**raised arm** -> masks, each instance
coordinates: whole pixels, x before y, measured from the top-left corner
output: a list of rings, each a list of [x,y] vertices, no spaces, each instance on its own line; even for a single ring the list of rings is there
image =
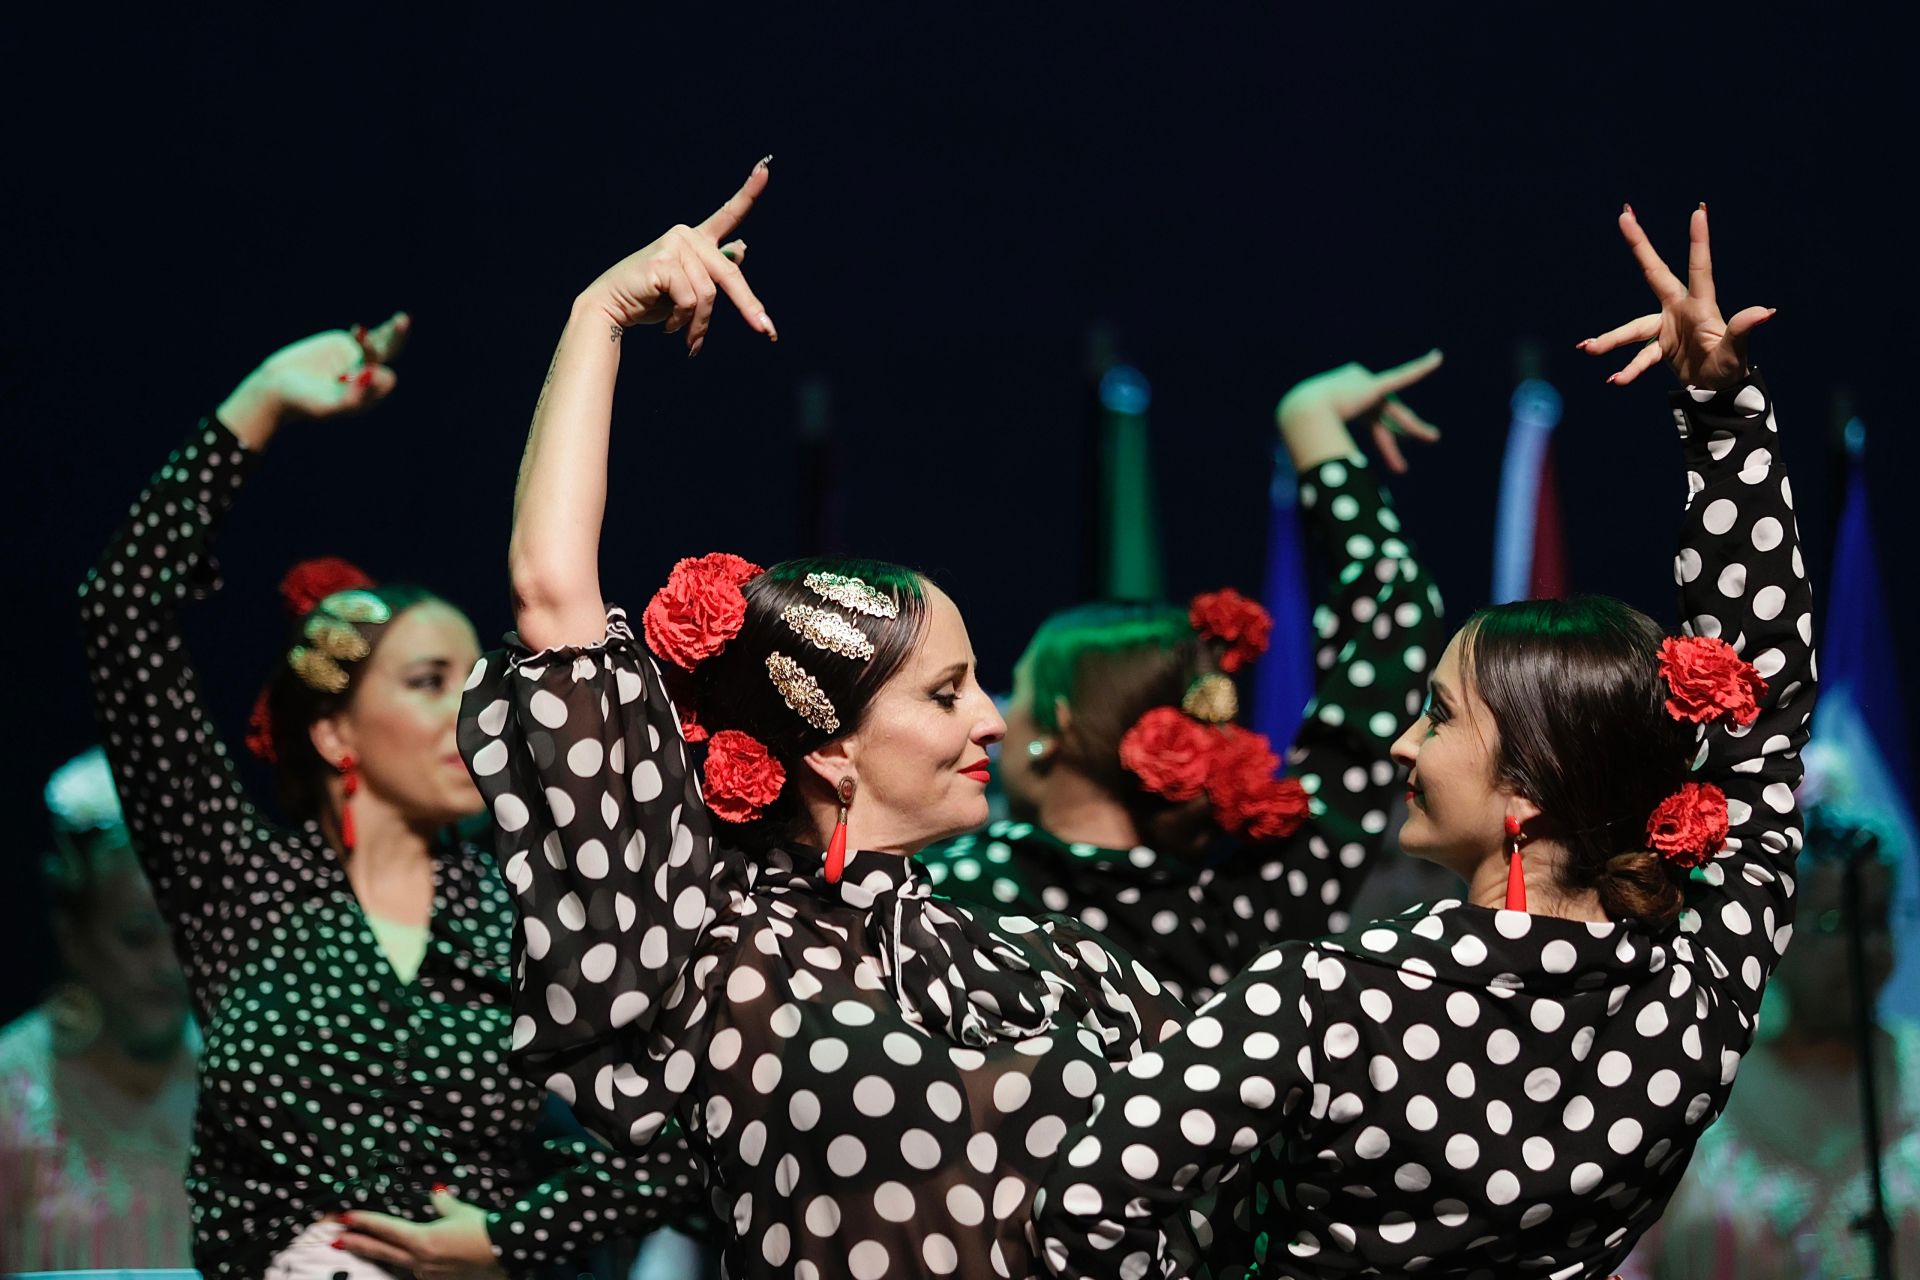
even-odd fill
[[[623,335],[631,327],[663,323],[669,333],[685,330],[688,356],[696,356],[704,345],[718,293],[724,292],[754,329],[776,340],[773,322],[748,285],[737,263],[745,254],[745,242],[721,243],[743,220],[769,179],[769,160],[761,160],[737,193],[698,226],[679,225],[608,270],[575,299],[537,402],[517,484],[509,565],[518,633],[531,649],[598,642],[607,621],[597,569],[604,506],[611,413]]]
[[[79,601],[95,701],[130,832],[198,994],[224,965],[235,936],[231,921],[252,901],[252,882],[225,869],[243,869],[265,853],[266,826],[239,782],[229,751],[206,713],[178,621],[180,606],[210,594],[219,584],[211,547],[220,522],[265,447],[282,423],[300,417],[330,417],[365,409],[392,391],[395,379],[389,363],[406,335],[406,316],[399,314],[378,329],[320,333],[283,349],[264,361],[159,469],[81,586]]]
[[[1688,466],[1686,510],[1674,568],[1686,632],[1724,639],[1768,682],[1755,720],[1745,727],[1708,727],[1695,774],[1726,793],[1730,833],[1723,854],[1695,873],[1683,926],[1710,949],[1749,1028],[1757,1011],[1761,989],[1792,934],[1792,866],[1804,834],[1795,792],[1802,773],[1801,751],[1809,734],[1816,684],[1812,631],[1812,591],[1805,572],[1771,393],[1746,361],[1745,336],[1774,313],[1756,306],[1723,321],[1714,292],[1705,205],[1691,215],[1688,281],[1682,285],[1656,254],[1629,208],[1621,214],[1620,227],[1662,309],[1579,345],[1596,356],[1633,340],[1648,344],[1611,381],[1624,384],[1664,357],[1684,386],[1670,397]]]
[[[1314,613],[1316,678],[1314,694],[1288,754],[1289,769],[1315,797],[1313,830],[1288,844],[1288,874],[1272,882],[1303,893],[1287,911],[1284,936],[1303,937],[1345,926],[1345,910],[1383,844],[1398,772],[1389,755],[1391,743],[1417,707],[1430,662],[1443,645],[1440,594],[1416,556],[1384,486],[1359,451],[1348,424],[1366,422],[1390,471],[1406,473],[1397,438],[1401,433],[1431,443],[1439,434],[1400,399],[1398,392],[1433,372],[1442,361],[1438,350],[1378,374],[1352,363],[1303,381],[1284,396],[1275,416],[1300,477],[1300,516],[1327,555],[1330,577]]]

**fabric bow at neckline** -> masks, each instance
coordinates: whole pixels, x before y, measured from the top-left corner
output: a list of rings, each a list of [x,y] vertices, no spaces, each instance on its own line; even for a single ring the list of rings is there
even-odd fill
[[[1061,991],[1037,972],[1023,951],[948,900],[934,897],[923,870],[912,858],[870,850],[848,853],[840,881],[827,882],[822,852],[798,845],[772,851],[763,863],[769,881],[784,888],[808,892],[864,912],[869,941],[887,963],[889,984],[900,1009],[912,1021],[941,1030],[956,1043],[978,1049],[999,1040],[1024,1040],[1047,1033],[1061,1007]]]

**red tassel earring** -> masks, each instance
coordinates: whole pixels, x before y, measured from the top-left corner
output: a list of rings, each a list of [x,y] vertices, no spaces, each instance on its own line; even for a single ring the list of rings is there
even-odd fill
[[[338,767],[342,777],[344,795],[340,816],[340,837],[345,852],[352,853],[356,846],[357,836],[351,802],[358,790],[359,782],[356,758],[349,754],[343,757]]]
[[[848,812],[857,786],[851,777],[843,777],[836,786],[840,804],[838,818],[827,849],[825,865],[825,878],[829,884],[838,883],[843,874],[846,851]]]
[[[1526,912],[1527,901],[1521,852],[1521,824],[1518,818],[1510,815],[1504,820],[1507,837],[1508,871],[1505,905],[1506,909]]]

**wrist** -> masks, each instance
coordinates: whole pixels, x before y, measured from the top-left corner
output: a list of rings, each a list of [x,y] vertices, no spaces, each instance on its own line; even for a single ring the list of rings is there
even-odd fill
[[[240,383],[215,411],[216,419],[247,448],[257,450],[263,448],[280,426],[285,416],[285,408],[280,398],[267,387],[256,370]]]
[[[1297,471],[1303,474],[1327,461],[1350,456],[1358,450],[1349,428],[1341,415],[1323,400],[1290,392],[1281,402],[1276,412],[1280,433]]]

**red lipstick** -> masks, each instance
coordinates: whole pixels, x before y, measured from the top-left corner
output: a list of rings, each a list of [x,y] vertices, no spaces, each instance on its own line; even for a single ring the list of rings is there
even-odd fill
[[[963,767],[958,771],[983,785],[988,785],[990,778],[990,768],[989,761],[985,758],[970,765]]]

